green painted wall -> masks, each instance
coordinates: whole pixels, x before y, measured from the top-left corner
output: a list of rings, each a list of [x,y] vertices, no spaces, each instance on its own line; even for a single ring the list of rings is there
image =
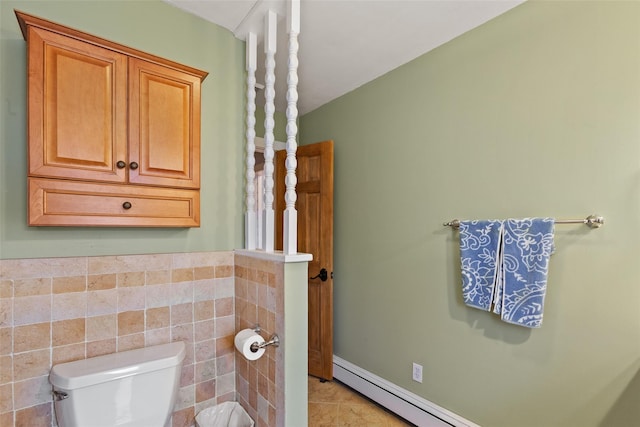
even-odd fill
[[[307,305],[299,302],[308,300],[308,262],[290,262],[284,264],[285,293],[284,298],[284,310],[285,314],[283,347],[285,370],[284,375],[285,381],[284,385],[285,403],[285,426],[305,426],[308,419],[308,400],[307,396],[308,378],[307,374],[308,366],[307,348],[308,336],[308,312]]]
[[[159,0],[132,1],[102,0],[78,1],[1,1],[0,9],[0,258],[20,258],[64,256],[227,250],[241,247],[243,232],[243,171],[239,165],[244,165],[244,44],[223,28],[193,16]],[[189,229],[124,229],[27,227],[26,221],[26,46],[14,14],[13,9],[19,10],[210,72],[202,87],[202,152],[201,227]]]
[[[485,427],[603,427],[640,425],[640,143],[640,2],[528,2],[476,29],[301,118],[302,143],[335,139],[335,354]],[[607,225],[595,231],[580,225],[556,226],[556,251],[551,260],[543,328],[532,330],[504,323],[491,314],[464,306],[461,296],[457,233],[441,224],[447,220],[541,216],[581,219],[594,212],[606,216]],[[424,383],[411,381],[411,362],[424,365]]]

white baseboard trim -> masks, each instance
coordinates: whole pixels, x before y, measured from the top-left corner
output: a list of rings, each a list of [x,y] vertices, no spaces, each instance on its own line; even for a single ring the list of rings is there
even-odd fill
[[[339,357],[334,355],[333,359],[334,367],[334,378],[345,384],[379,404],[419,427],[480,427],[480,426],[454,413],[391,383]]]

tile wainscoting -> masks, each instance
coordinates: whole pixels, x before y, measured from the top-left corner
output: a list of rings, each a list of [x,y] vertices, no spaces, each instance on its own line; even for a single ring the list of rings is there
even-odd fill
[[[297,254],[293,256],[271,255],[254,251],[237,251],[235,261],[235,295],[236,331],[260,325],[262,337],[269,339],[274,332],[280,337],[280,347],[268,346],[263,356],[255,361],[248,361],[236,351],[236,381],[237,399],[255,421],[257,427],[307,426],[307,398],[307,300],[308,262],[312,257],[307,254]]]
[[[234,252],[220,252],[35,259],[0,260],[0,426],[50,427],[55,425],[48,374],[53,364],[178,340],[187,343],[187,353],[183,366],[179,396],[172,419],[172,427],[193,426],[195,414],[201,409],[225,401],[236,399],[236,378],[233,340],[236,328],[235,305]],[[264,316],[259,309],[256,315]]]
[[[277,331],[282,335],[283,326],[283,263],[252,258],[245,256],[236,256],[235,283],[235,306],[237,331],[259,325],[261,329],[261,335],[267,339]],[[283,361],[276,358],[277,347],[270,346],[266,348],[264,355],[256,361],[249,361],[238,352],[235,353],[237,370],[236,377],[238,400],[256,422],[257,427],[282,425],[282,419],[277,420],[277,414],[284,414],[283,398],[278,399],[278,393],[283,394],[282,382],[277,375],[284,368],[278,363]]]

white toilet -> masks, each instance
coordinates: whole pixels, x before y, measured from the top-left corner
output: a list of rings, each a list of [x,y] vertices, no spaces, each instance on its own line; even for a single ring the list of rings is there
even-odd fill
[[[108,427],[119,426],[152,427],[163,427],[171,415],[178,391],[182,365],[185,355],[185,346],[183,342],[172,343],[154,346],[55,365],[51,370],[49,380],[53,386],[55,415],[59,427]]]

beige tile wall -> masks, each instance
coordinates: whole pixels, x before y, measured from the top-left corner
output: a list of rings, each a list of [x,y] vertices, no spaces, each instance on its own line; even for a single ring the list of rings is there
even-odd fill
[[[172,423],[174,427],[193,426],[194,416],[199,410],[223,401],[235,400],[235,365],[233,338],[235,333],[234,296],[234,252],[209,252],[203,253],[8,260],[0,260],[0,426],[50,427],[55,424],[48,374],[53,364],[183,339],[187,344],[187,354],[183,366],[180,389]]]
[[[267,340],[274,332],[283,338],[284,320],[284,263],[258,259],[236,254],[235,259],[235,293],[236,333],[245,328],[251,328],[258,323],[262,330],[261,335]],[[256,361],[249,361],[236,351],[236,387],[238,400],[255,421],[257,427],[269,427],[283,425],[284,419],[284,370],[282,354],[282,348],[268,347],[264,355]]]

